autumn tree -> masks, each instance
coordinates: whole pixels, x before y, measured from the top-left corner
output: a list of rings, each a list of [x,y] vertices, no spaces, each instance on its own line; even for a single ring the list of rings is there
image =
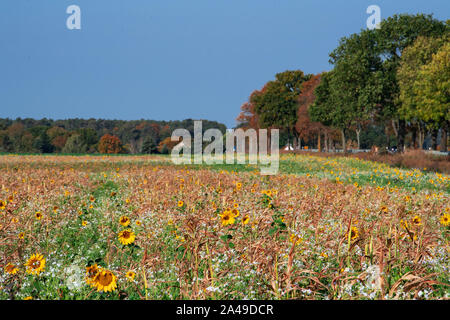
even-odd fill
[[[99,142],[98,147],[98,151],[103,154],[116,154],[121,153],[124,151],[123,146],[121,140],[117,137],[113,135],[108,134],[104,134],[106,135],[102,136]]]
[[[317,144],[319,151],[322,149],[321,136],[324,135],[325,149],[328,149],[328,141],[330,129],[319,122],[312,121],[308,111],[310,107],[314,102],[316,98],[314,91],[320,83],[322,75],[318,74],[311,77],[311,79],[303,83],[302,87],[302,91],[298,98],[298,103],[297,120],[295,128],[299,135],[299,142],[296,144],[301,147],[300,139],[308,141],[315,136],[317,137]]]
[[[303,82],[309,80],[311,76],[305,74],[299,70],[287,71],[276,74],[276,80],[268,82],[261,91],[255,92],[250,99],[250,103],[254,105],[259,124],[263,128],[277,128],[286,131],[290,137],[295,137],[299,134],[295,130],[295,126],[297,119],[298,97],[301,92]]]

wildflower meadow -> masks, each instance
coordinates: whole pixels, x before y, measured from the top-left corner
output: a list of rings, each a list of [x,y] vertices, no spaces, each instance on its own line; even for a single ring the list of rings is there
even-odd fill
[[[292,154],[280,156],[280,173],[273,176],[261,176],[256,165],[173,165],[167,156],[120,156],[0,155],[0,299],[273,299],[449,299],[449,248],[450,225],[449,176],[424,170],[395,168],[385,164],[345,157],[318,157]]]

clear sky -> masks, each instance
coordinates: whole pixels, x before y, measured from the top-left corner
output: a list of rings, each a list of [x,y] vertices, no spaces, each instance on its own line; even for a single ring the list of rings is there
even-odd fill
[[[216,120],[233,127],[241,105],[255,89],[259,89],[277,73],[290,69],[300,69],[307,73],[316,73],[329,70],[328,55],[337,45],[340,38],[366,28],[367,6],[374,4],[380,6],[382,18],[397,13],[433,13],[435,18],[446,20],[450,18],[450,0],[328,0],[130,0],[0,0],[0,117],[22,117],[62,119],[78,117],[82,118],[180,120],[185,118]],[[68,30],[66,8],[73,3],[81,8],[81,30]]]

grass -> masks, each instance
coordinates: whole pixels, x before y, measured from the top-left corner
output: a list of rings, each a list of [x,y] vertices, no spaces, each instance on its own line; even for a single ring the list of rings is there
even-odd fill
[[[0,156],[0,264],[0,299],[333,299],[440,299],[449,297],[448,259],[449,255],[449,227],[442,218],[450,216],[448,176],[419,170],[403,170],[383,164],[351,158],[328,158],[300,155],[282,155],[279,174],[275,176],[261,176],[257,167],[248,165],[172,165],[168,157],[152,156],[6,156]],[[108,292],[88,283],[86,268],[95,265],[114,274],[116,285]],[[25,262],[35,253],[43,254],[46,266],[37,274],[29,273]],[[119,241],[118,232],[128,229],[136,235],[135,242],[125,245]],[[125,215],[130,223],[124,227],[119,221]],[[36,212],[42,212],[42,219],[36,219]]]

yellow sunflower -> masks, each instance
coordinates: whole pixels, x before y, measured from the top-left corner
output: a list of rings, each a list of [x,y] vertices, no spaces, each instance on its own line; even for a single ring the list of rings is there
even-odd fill
[[[417,215],[413,218],[412,219],[412,224],[416,226],[420,226],[422,223],[421,218]]]
[[[23,240],[25,237],[25,233],[24,232],[20,232],[18,236],[19,238],[19,239]]]
[[[119,221],[122,226],[127,227],[130,223],[130,219],[126,216],[122,216]]]
[[[85,226],[87,226],[88,222],[84,220],[83,220],[81,224],[82,224],[83,228]]]
[[[6,207],[6,201],[2,200],[0,200],[0,210],[4,210]]]
[[[180,200],[179,202],[178,200],[178,207],[182,207],[184,204],[184,202]]]
[[[137,226],[141,226],[142,222],[140,220],[136,220],[135,223]]]
[[[250,217],[247,215],[243,217],[242,221],[243,225],[245,225],[249,223]]]
[[[96,275],[93,280],[93,286],[96,287],[98,292],[102,291],[103,292],[110,292],[114,291],[117,287],[116,277],[111,271],[101,269]]]
[[[126,277],[129,281],[133,281],[136,275],[137,274],[133,271],[131,270],[126,273]]]
[[[233,213],[229,210],[225,210],[220,216],[221,217],[222,225],[225,226],[232,224],[234,224],[235,220]]]
[[[240,214],[239,210],[235,208],[233,209],[231,210],[233,211],[231,211],[234,217],[235,218],[239,216]]]
[[[94,286],[94,279],[100,270],[96,263],[93,265],[86,267],[86,283],[89,285]]]
[[[446,213],[445,214],[441,216],[440,221],[440,222],[443,226],[447,226],[446,227],[450,225],[450,214]]]
[[[127,229],[120,232],[119,231],[118,237],[119,241],[124,245],[132,244],[135,240],[135,236],[134,231],[133,233],[131,229]]]
[[[43,216],[43,214],[42,213],[38,211],[38,212],[35,213],[35,216],[37,220],[41,220]]]
[[[37,253],[35,254],[34,254],[30,257],[25,265],[27,268],[26,272],[27,271],[28,273],[37,275],[45,269],[45,265],[46,261],[41,254]]]
[[[5,267],[5,272],[6,272],[11,275],[13,275],[17,273],[18,272],[18,268],[14,264],[8,263]]]
[[[359,236],[359,232],[358,228],[353,226],[350,231],[349,233],[351,240],[354,240],[358,238]]]

